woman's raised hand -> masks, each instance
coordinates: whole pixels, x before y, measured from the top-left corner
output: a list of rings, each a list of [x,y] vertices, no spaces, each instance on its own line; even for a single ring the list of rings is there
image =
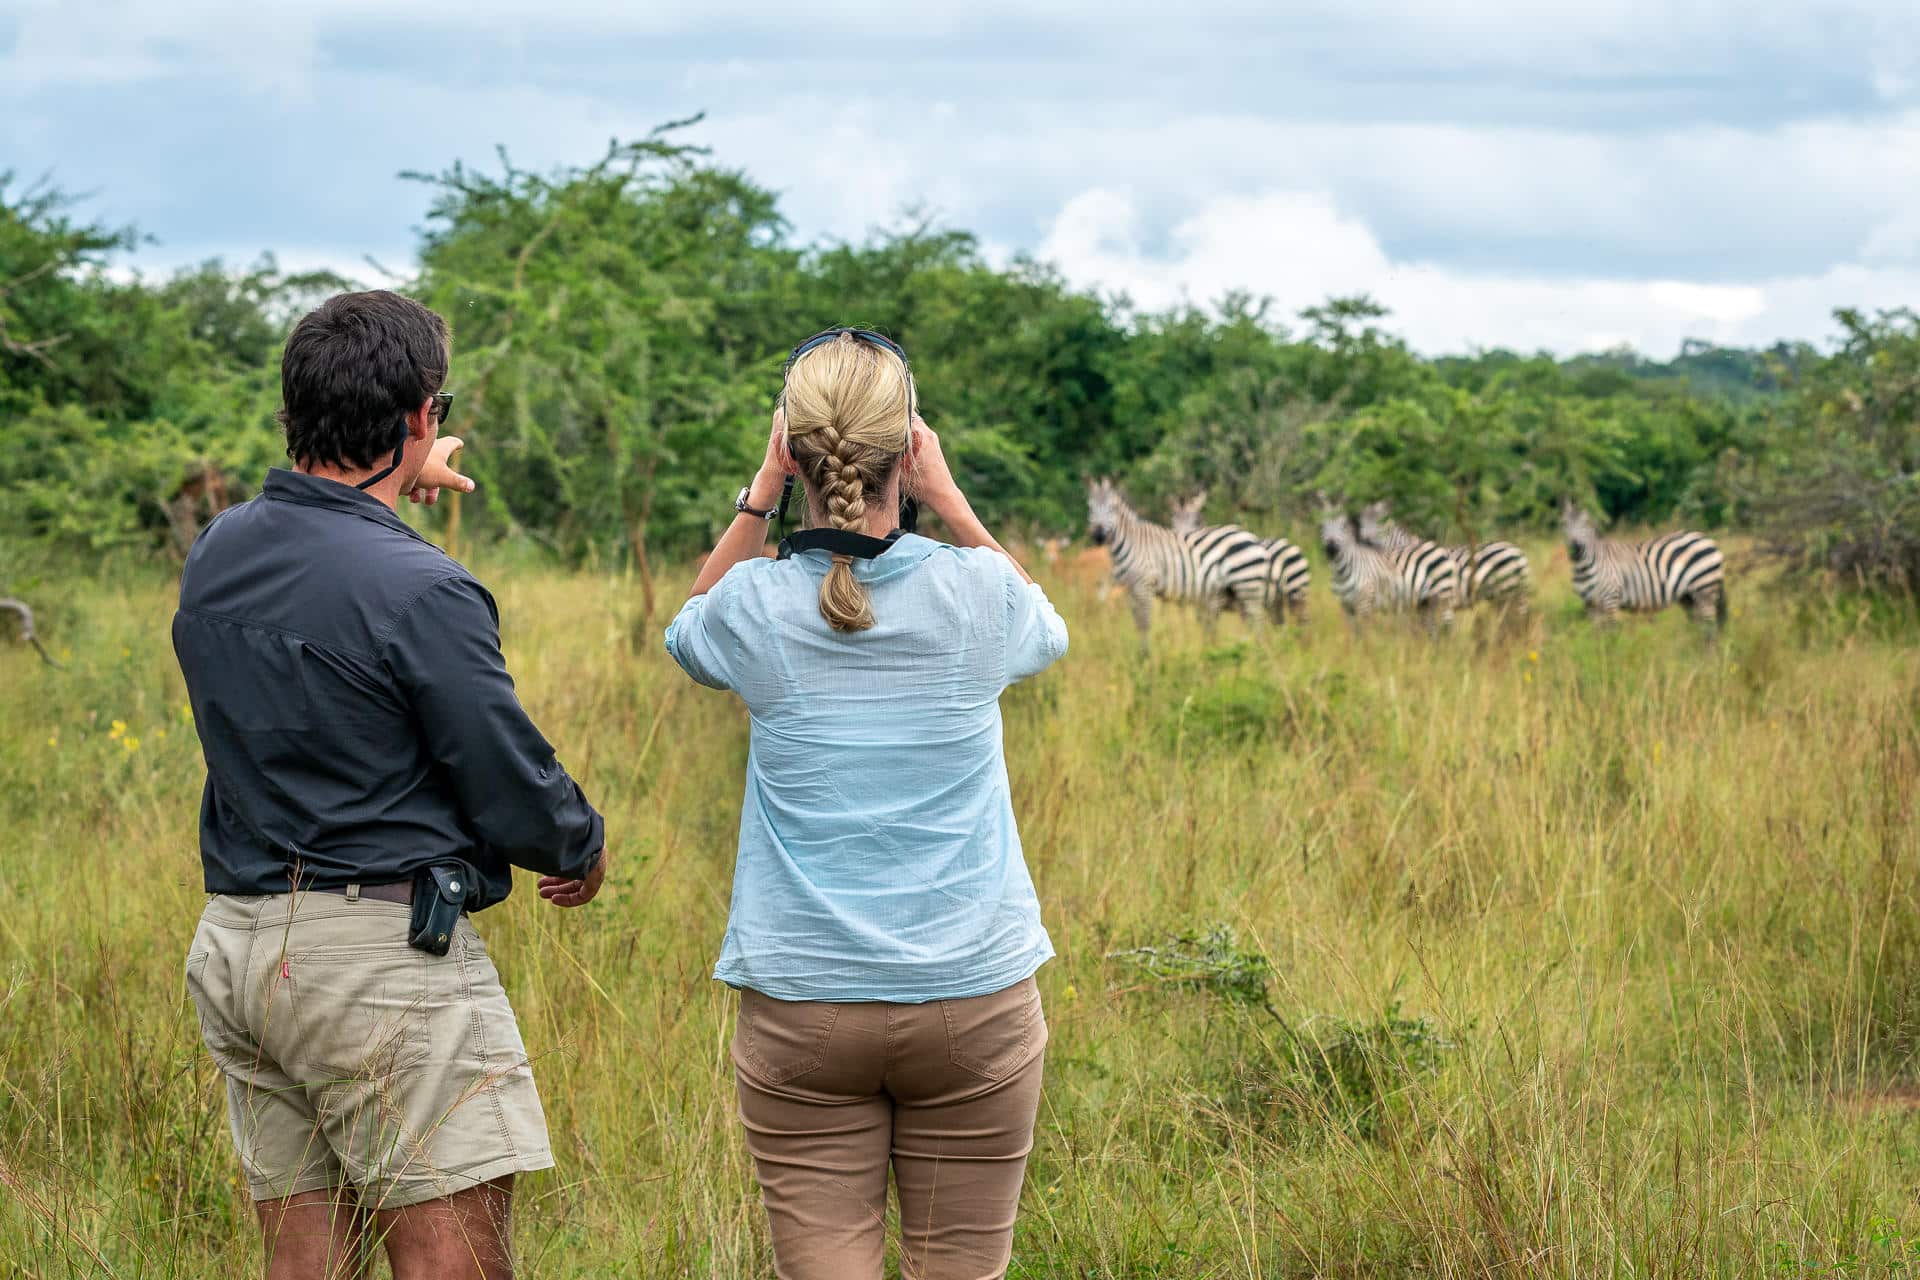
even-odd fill
[[[763,461],[750,486],[750,501],[761,507],[770,507],[779,500],[786,477],[797,473],[788,447],[783,409],[776,408],[773,415],[769,437]]]
[[[908,461],[907,487],[909,494],[941,513],[943,505],[954,499],[961,499],[959,488],[944,457],[937,435],[916,412],[912,419],[912,443]]]

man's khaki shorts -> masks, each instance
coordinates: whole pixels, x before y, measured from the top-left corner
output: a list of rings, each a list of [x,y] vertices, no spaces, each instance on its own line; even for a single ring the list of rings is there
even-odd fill
[[[407,946],[408,906],[310,891],[299,895],[213,896],[203,914],[187,958],[186,985],[198,1011],[204,1040],[226,1079],[233,1136],[254,1198],[259,1201],[350,1184],[368,1208],[397,1208],[446,1196],[504,1175],[553,1167],[543,1111],[517,1023],[485,945],[467,918],[460,919],[448,955],[439,958]]]

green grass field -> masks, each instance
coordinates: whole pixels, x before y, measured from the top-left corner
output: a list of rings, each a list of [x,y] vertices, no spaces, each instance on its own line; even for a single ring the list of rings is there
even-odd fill
[[[1731,632],[1715,651],[1675,614],[1597,634],[1577,614],[1561,557],[1538,545],[1543,593],[1528,631],[1490,641],[1467,630],[1437,645],[1393,629],[1351,640],[1317,570],[1310,629],[1249,644],[1231,618],[1207,648],[1192,618],[1162,611],[1153,660],[1139,662],[1124,608],[1086,572],[1044,571],[1074,637],[1064,663],[1003,701],[1016,807],[1058,959],[1040,973],[1053,1040],[1014,1276],[1920,1276],[1920,1074],[1920,665],[1912,629],[1832,601],[1803,605],[1735,580]],[[237,1277],[258,1272],[257,1246],[216,1083],[182,990],[182,959],[202,900],[194,832],[202,766],[167,637],[171,584],[156,576],[125,586],[41,587],[42,631],[69,670],[45,670],[27,649],[0,652],[0,1277]],[[523,890],[481,919],[535,1056],[561,1169],[523,1180],[517,1234],[530,1277],[767,1275],[765,1230],[734,1115],[726,1050],[734,999],[708,977],[725,919],[746,734],[744,710],[680,675],[621,579],[504,568],[493,576],[525,701],[608,817],[617,875],[595,907],[557,913]]]

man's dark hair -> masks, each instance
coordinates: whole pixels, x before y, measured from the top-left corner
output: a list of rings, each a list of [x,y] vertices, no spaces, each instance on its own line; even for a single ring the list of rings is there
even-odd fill
[[[448,371],[450,330],[442,317],[420,303],[387,290],[337,294],[297,322],[285,346],[282,363],[283,406],[278,416],[286,436],[288,456],[297,463],[364,468],[396,450],[406,417],[442,388]]]

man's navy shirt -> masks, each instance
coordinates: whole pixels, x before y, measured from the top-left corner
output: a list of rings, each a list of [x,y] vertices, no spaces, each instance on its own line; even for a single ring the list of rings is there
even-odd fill
[[[201,536],[186,561],[172,633],[209,771],[199,824],[206,890],[226,894],[284,893],[299,886],[324,888],[407,880],[421,867],[451,858],[466,861],[480,879],[483,907],[508,896],[511,866],[572,878],[584,877],[603,846],[604,824],[519,704],[500,649],[497,610],[491,597],[463,567],[424,539],[378,499],[331,480],[276,468],[257,497],[222,514]]]

